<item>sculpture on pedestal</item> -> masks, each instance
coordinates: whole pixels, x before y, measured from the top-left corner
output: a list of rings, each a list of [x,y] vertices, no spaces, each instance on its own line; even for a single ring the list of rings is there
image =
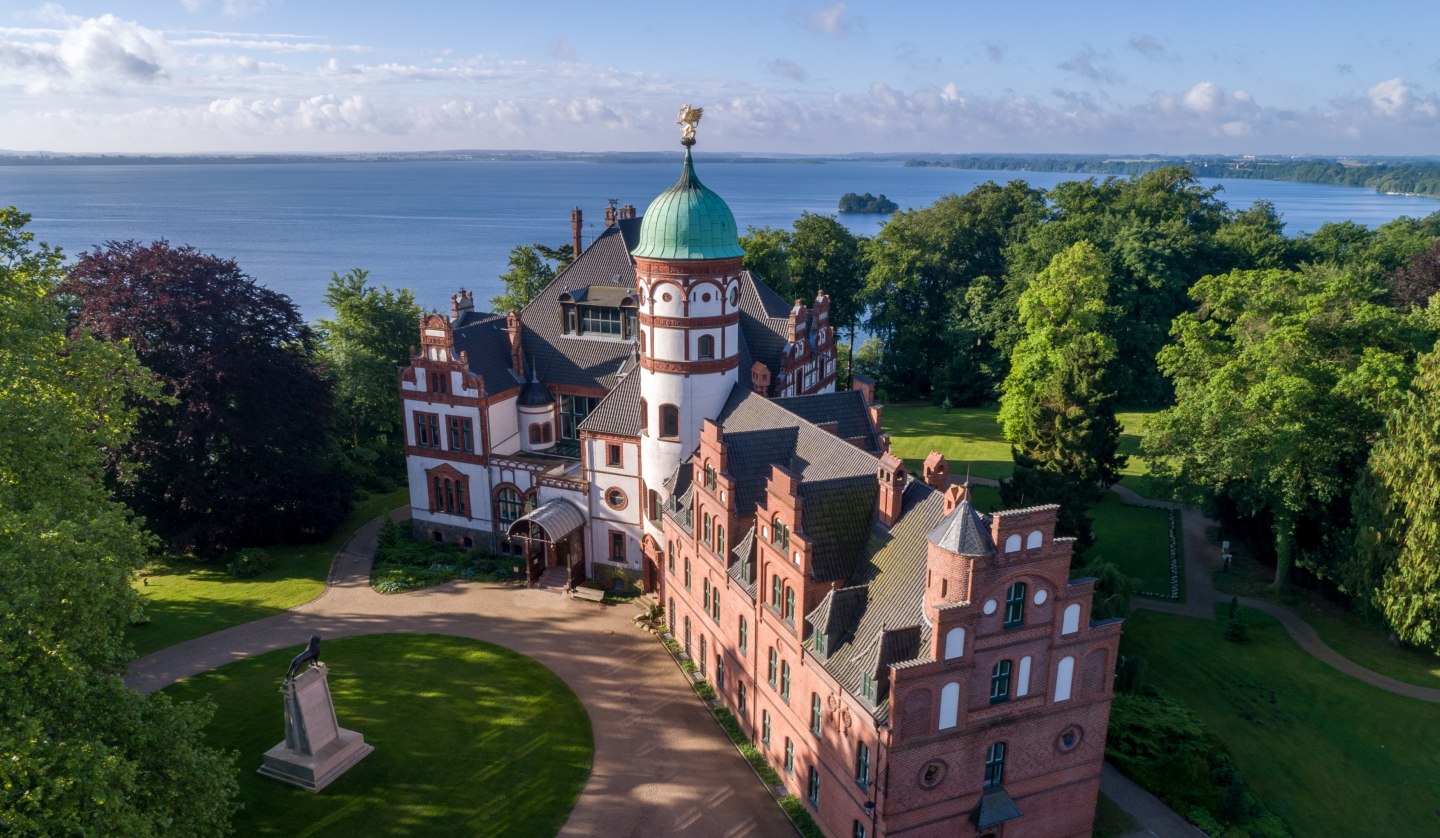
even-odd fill
[[[374,750],[359,733],[339,727],[328,685],[328,669],[319,659],[320,637],[313,635],[307,648],[293,659],[280,689],[284,701],[285,739],[265,753],[258,773],[317,793]]]

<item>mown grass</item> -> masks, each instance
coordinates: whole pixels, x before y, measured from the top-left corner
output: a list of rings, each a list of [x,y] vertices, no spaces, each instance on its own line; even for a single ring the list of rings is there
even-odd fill
[[[535,661],[504,648],[474,640],[430,635],[386,635],[325,641],[322,650],[340,726],[359,731],[376,750],[317,795],[255,774],[263,753],[283,739],[282,703],[277,691],[289,660],[299,649],[282,650],[226,666],[175,684],[165,692],[180,700],[211,699],[218,709],[205,734],[210,744],[237,753],[242,809],[235,823],[236,834],[300,836],[414,834],[436,835],[553,836],[561,828],[589,776],[593,755],[592,725],[582,703],[559,678]]]
[[[1121,652],[1146,657],[1150,683],[1187,704],[1226,744],[1255,793],[1290,825],[1296,835],[1369,834],[1419,835],[1440,833],[1440,788],[1433,779],[1440,774],[1440,706],[1389,694],[1336,672],[1300,650],[1276,622],[1260,613],[1241,609],[1249,628],[1250,643],[1241,645],[1222,639],[1223,620],[1208,621],[1138,610],[1127,619]]]
[[[1171,576],[1169,564],[1169,513],[1165,510],[1125,505],[1117,495],[1107,492],[1101,502],[1091,509],[1096,537],[1095,543],[1085,554],[1088,561],[1103,560],[1113,562],[1127,575],[1140,581],[1137,592],[1155,593],[1168,600],[1171,589]],[[1176,528],[1178,571],[1181,584],[1180,599],[1184,598],[1184,563],[1181,523],[1177,515]]]
[[[139,656],[226,628],[278,613],[317,597],[322,591],[334,555],[358,528],[371,520],[406,503],[409,490],[402,489],[393,492],[372,494],[361,499],[345,523],[326,542],[292,545],[276,545],[263,548],[275,562],[275,567],[253,578],[238,579],[227,573],[223,562],[201,564],[184,557],[173,558],[166,564],[149,569],[133,582],[146,600],[146,622],[132,626],[127,635]]]

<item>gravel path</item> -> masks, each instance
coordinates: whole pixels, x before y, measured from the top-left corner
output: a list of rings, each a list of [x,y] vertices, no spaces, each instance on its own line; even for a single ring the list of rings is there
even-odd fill
[[[501,645],[539,661],[563,679],[584,704],[593,724],[595,746],[592,773],[561,835],[649,836],[682,833],[700,836],[793,836],[793,827],[695,695],[660,643],[631,624],[637,609],[630,605],[603,607],[536,590],[458,581],[409,594],[379,595],[367,583],[380,518],[357,530],[335,559],[325,595],[292,610],[173,646],[134,661],[125,681],[145,693],[228,663],[280,648],[302,648],[314,632],[327,639],[382,633],[431,633],[467,637]],[[696,782],[696,765],[705,765],[703,782]]]

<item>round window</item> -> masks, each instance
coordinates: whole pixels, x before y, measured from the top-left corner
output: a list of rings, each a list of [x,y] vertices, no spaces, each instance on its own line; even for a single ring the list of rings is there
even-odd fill
[[[1036,591],[1033,598],[1034,603],[1038,606],[1043,604],[1047,601],[1048,595],[1045,589],[1041,588]]]
[[[672,301],[673,299],[672,295],[668,292],[664,292],[662,295],[662,300],[667,303]]]
[[[985,602],[982,609],[984,614],[989,615],[994,614],[998,608],[997,603],[993,598]]]
[[[701,301],[707,303],[711,301],[712,295],[708,292],[706,292],[701,295]]]
[[[1083,731],[1077,726],[1071,726],[1061,733],[1057,741],[1057,748],[1061,753],[1073,751],[1083,740]]]
[[[617,488],[612,488],[606,494],[606,501],[612,508],[621,509],[625,507],[627,499],[623,491]]]
[[[729,302],[732,307],[737,303],[738,295],[738,285],[736,286],[732,286],[729,293]]]

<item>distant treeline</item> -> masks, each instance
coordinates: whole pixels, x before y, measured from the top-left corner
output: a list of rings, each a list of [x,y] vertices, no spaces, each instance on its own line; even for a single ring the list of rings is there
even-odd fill
[[[1344,161],[1336,159],[1268,160],[1232,158],[1152,158],[1120,159],[1108,157],[1062,156],[1055,157],[967,155],[939,160],[907,160],[905,166],[990,170],[1061,172],[1132,176],[1171,166],[1185,166],[1197,177],[1269,180],[1369,187],[1379,192],[1412,194],[1440,198],[1440,161]]]

